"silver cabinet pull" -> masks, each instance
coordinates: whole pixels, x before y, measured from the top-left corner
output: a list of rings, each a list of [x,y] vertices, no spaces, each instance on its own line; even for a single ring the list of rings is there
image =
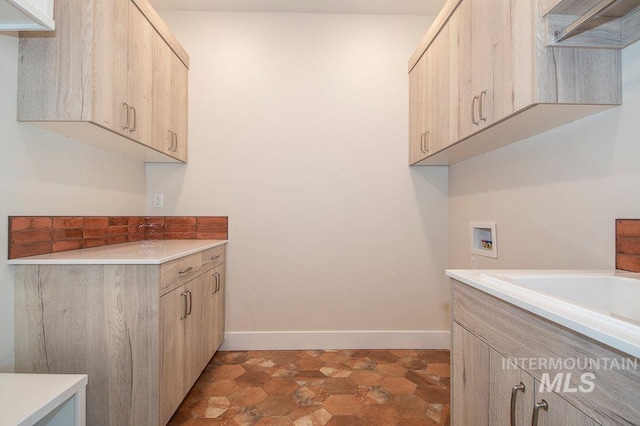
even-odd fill
[[[425,142],[424,142],[426,134],[424,133],[422,133],[421,136],[421,152],[424,153],[425,153],[424,148]]]
[[[214,288],[212,292],[212,295],[215,295],[217,291],[217,281],[218,283],[217,277],[217,273],[214,273],[212,276],[215,280]]]
[[[474,96],[472,100],[471,110],[472,114],[472,122],[474,125],[478,125],[480,121],[476,120],[476,113],[475,115],[476,107],[476,103],[479,99],[479,96]]]
[[[183,315],[181,315],[180,320],[182,320],[186,318],[188,314],[187,311],[187,303],[188,305],[187,298],[187,291],[184,291],[179,294],[184,298],[183,300],[184,304],[183,305]]]
[[[133,113],[133,126],[130,130],[131,133],[135,132],[137,128],[137,112],[135,108],[136,107],[131,106],[130,108]]]
[[[173,132],[173,136],[175,139],[175,143],[173,151],[174,153],[177,152],[178,146],[178,137],[177,133]]]
[[[485,121],[488,119],[487,118],[483,113],[483,109],[484,99],[487,93],[487,91],[486,89],[482,91],[479,96],[479,113],[480,119],[481,121]]]
[[[429,152],[427,141],[427,139],[430,134],[430,130],[427,130],[425,134],[424,151],[425,154]]]
[[[173,141],[174,143],[173,135],[173,131],[170,129],[168,129],[168,131],[170,138],[170,144],[168,148],[168,151],[171,152],[173,151]]]
[[[511,405],[510,418],[511,420],[510,425],[512,426],[516,426],[516,409],[517,395],[518,391],[525,392],[525,385],[521,382],[517,385],[516,385],[512,388],[511,399]]]
[[[188,292],[189,300],[189,306],[188,310],[187,315],[191,315],[192,311],[192,292],[190,290],[186,290],[187,294]]]
[[[217,280],[217,287],[216,292],[220,291],[221,285],[221,276],[220,274],[216,272]]]
[[[538,424],[539,413],[540,409],[544,409],[546,412],[548,409],[548,404],[544,399],[539,403],[534,404],[534,408],[532,420],[532,426],[537,426]]]
[[[213,256],[212,255],[211,260],[214,261],[221,257],[221,256],[219,253],[218,255]]]
[[[189,267],[181,271],[179,271],[179,275],[182,275],[188,273],[194,269],[192,268],[194,267],[190,266]]]
[[[129,128],[129,105],[125,102],[123,102],[122,105],[125,109],[126,115],[126,123],[122,128],[123,131]]]

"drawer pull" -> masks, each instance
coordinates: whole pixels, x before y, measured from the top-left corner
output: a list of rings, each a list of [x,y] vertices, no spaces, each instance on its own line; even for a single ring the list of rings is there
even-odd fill
[[[534,404],[534,409],[532,421],[532,426],[536,426],[538,425],[538,421],[539,413],[540,409],[544,409],[546,412],[548,409],[548,404],[544,399],[539,403]]]
[[[181,275],[191,272],[193,269],[193,267],[191,266],[185,269],[186,270],[179,271],[179,275]]]
[[[180,295],[184,298],[183,301],[184,301],[183,308],[183,315],[181,315],[180,320],[181,320],[185,319],[188,314],[187,313],[187,303],[188,305],[187,298],[187,293],[186,291],[182,291]]]
[[[518,391],[525,392],[525,386],[521,381],[519,384],[514,386],[512,390],[511,399],[511,410],[510,415],[511,423],[510,421],[511,426],[516,426],[516,411],[517,395]]]
[[[221,257],[221,255],[219,254],[216,255],[211,257],[211,260],[214,261]]]

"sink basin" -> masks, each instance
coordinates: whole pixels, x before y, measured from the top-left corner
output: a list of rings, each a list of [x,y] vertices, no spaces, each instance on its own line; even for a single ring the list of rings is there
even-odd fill
[[[487,270],[447,270],[447,275],[455,279],[531,312],[635,357],[640,357],[640,274],[620,273],[613,271],[557,271]]]
[[[540,273],[535,274],[513,273],[509,274],[499,273],[484,276],[490,280],[498,280],[509,283],[568,302],[626,321],[640,325],[640,280],[610,273],[594,273],[585,273],[548,274]]]

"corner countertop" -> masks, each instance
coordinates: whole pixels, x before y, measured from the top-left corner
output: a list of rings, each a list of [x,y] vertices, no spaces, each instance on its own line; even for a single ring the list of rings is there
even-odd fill
[[[49,254],[12,259],[6,262],[11,265],[93,265],[98,264],[102,265],[115,264],[138,265],[157,265],[208,249],[226,244],[229,240],[142,240],[144,241],[131,242],[92,248],[74,250]]]

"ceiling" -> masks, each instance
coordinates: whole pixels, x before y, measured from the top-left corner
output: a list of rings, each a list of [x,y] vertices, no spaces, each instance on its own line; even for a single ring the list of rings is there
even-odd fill
[[[151,4],[158,10],[230,11],[259,12],[325,13],[364,14],[389,15],[437,15],[446,0],[150,0]]]

